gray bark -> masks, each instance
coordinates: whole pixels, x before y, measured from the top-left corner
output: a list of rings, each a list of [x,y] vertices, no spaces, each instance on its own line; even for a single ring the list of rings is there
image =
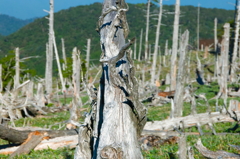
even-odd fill
[[[63,70],[66,70],[67,66],[67,61],[65,47],[65,43],[63,38],[61,38],[62,46],[62,54],[64,63],[63,66]]]
[[[174,117],[177,117],[182,116],[183,106],[183,102],[184,86],[186,79],[186,59],[186,55],[188,43],[189,36],[189,32],[188,30],[182,35],[181,39],[180,52],[180,56],[178,70],[177,83],[176,87],[179,89],[176,89],[174,97],[174,107],[175,105],[174,112]]]
[[[91,43],[91,39],[87,39],[87,48],[86,61],[86,70],[87,68],[86,73],[86,79],[88,82],[89,70],[90,56],[90,49]]]
[[[20,55],[19,48],[16,48],[15,51],[15,72],[14,85],[14,89],[18,89],[17,88],[20,84],[20,56],[19,58]]]
[[[146,23],[146,28],[145,43],[145,60],[149,59],[148,58],[149,49],[148,46],[149,48],[148,36],[149,32],[148,34],[149,30],[149,24],[150,10],[151,0],[148,0],[147,8]]]
[[[133,59],[136,60],[136,56],[137,48],[137,40],[135,40],[134,47],[134,54]]]
[[[235,33],[234,44],[233,53],[232,57],[231,70],[230,78],[231,82],[235,82],[237,77],[236,78],[236,73],[235,73],[237,69],[238,65],[237,67],[238,63],[236,62],[237,58],[238,49],[239,39],[239,31],[240,27],[239,29],[240,25],[239,27],[240,23],[240,4],[238,4],[237,9],[237,14],[235,22]]]
[[[197,51],[199,51],[199,46],[200,48],[199,43],[199,37],[200,23],[200,3],[198,6],[198,11],[197,24]],[[203,49],[202,48],[202,50],[203,50]]]
[[[143,33],[143,29],[141,29],[140,41],[139,50],[138,57],[138,61],[142,60],[141,59],[142,45],[142,39]]]
[[[2,64],[0,64],[0,92],[4,91],[3,90],[3,86],[2,75]]]
[[[50,11],[44,11],[48,13],[49,13],[49,18],[46,19],[49,19],[49,31],[48,35],[49,35],[47,48],[46,51],[46,62],[45,79],[45,87],[46,91],[48,94],[52,93],[52,73],[53,57],[53,39],[54,29],[53,31],[54,25],[54,0],[50,0]]]
[[[224,100],[225,107],[227,105],[227,101],[228,93],[227,85],[229,74],[228,75],[229,70],[228,66],[229,62],[229,53],[230,31],[230,24],[228,23],[227,22],[224,26],[224,32],[222,44],[221,57],[222,60],[220,61],[222,62],[221,67],[222,65],[221,70],[220,85],[219,94],[218,94],[220,97],[221,95]]]
[[[162,0],[159,0],[159,5],[160,5],[158,18],[158,22],[156,32],[156,36],[154,49],[153,60],[151,72],[151,84],[154,84],[156,79],[155,74],[156,76],[156,69],[157,61],[158,47],[159,39],[160,31],[162,16]]]
[[[102,63],[103,73],[100,82],[100,86],[97,97],[97,101],[94,102],[92,110],[85,120],[85,124],[80,126],[79,145],[75,152],[75,158],[95,158],[93,159],[108,158],[115,159],[120,158],[139,159],[143,158],[138,141],[138,138],[146,121],[146,108],[138,101],[138,89],[137,82],[134,76],[134,66],[127,50],[134,42],[134,39],[126,44],[125,39],[128,34],[128,26],[125,13],[128,9],[123,9],[128,5],[122,0],[104,0],[103,5],[102,14],[99,19],[99,28],[101,48],[103,53],[100,60]],[[91,155],[91,147],[93,148],[92,153]]]
[[[173,39],[172,48],[171,65],[171,71],[170,75],[171,81],[170,86],[171,88],[169,89],[174,90],[176,89],[176,82],[177,66],[177,59],[178,45],[178,41],[179,25],[180,9],[180,0],[176,0],[175,9],[174,27],[173,34]]]
[[[214,51],[217,51],[217,46],[218,42],[217,35],[217,28],[218,20],[216,17],[214,20]]]

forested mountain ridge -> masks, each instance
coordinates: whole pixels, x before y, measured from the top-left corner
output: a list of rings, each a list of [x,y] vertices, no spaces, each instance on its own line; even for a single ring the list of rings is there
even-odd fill
[[[61,38],[65,39],[66,52],[68,57],[71,57],[71,52],[74,46],[81,50],[83,57],[85,54],[85,46],[89,37],[92,40],[91,45],[91,58],[94,63],[98,62],[101,51],[99,43],[99,34],[95,31],[98,19],[101,13],[101,3],[95,3],[91,5],[73,7],[66,10],[62,10],[55,14],[55,22],[54,26],[56,39],[59,52],[61,58]],[[44,75],[45,65],[45,57],[46,43],[48,40],[48,20],[45,18],[40,18],[22,28],[16,32],[4,38],[0,39],[0,56],[6,55],[9,50],[12,50],[16,47],[20,47],[21,57],[40,55],[39,59],[33,59],[29,61],[28,65],[32,68],[36,69],[38,74]],[[214,17],[218,18],[218,28],[220,29],[224,23],[233,19],[234,17],[234,11],[219,9],[211,9],[201,8],[200,19],[200,39],[213,39]],[[139,44],[141,28],[145,32],[145,21],[146,21],[144,9],[146,9],[146,4],[129,4],[130,9],[127,15],[130,31],[129,38],[136,37]],[[196,41],[197,15],[197,7],[189,6],[181,6],[181,13],[182,15],[180,19],[180,32],[184,32],[187,28],[190,32],[190,44],[195,45]],[[174,12],[174,6],[163,5],[164,13],[162,20],[163,25],[161,27],[160,43],[162,50],[165,44],[165,40],[169,40],[169,47],[171,46],[172,32],[172,27],[174,19],[174,15],[169,12]],[[149,38],[149,44],[154,44],[155,38],[156,25],[157,21],[151,18]],[[152,4],[151,10],[154,14],[158,13],[158,7]],[[152,18],[158,18],[153,16],[152,16]],[[143,46],[144,48],[144,41]]]
[[[17,18],[2,14],[0,14],[0,34],[4,36],[6,36],[11,34],[17,31],[17,30],[30,23],[33,22],[34,19],[32,19],[22,20]]]

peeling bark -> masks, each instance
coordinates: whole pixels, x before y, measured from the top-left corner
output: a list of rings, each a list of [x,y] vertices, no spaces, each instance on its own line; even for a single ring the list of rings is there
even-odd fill
[[[102,52],[100,60],[103,70],[100,82],[100,86],[97,97],[92,104],[92,110],[86,118],[84,124],[80,126],[79,133],[79,145],[76,149],[75,154],[76,159],[94,158],[92,159],[109,158],[113,159],[122,158],[140,159],[143,158],[141,153],[139,144],[137,139],[140,135],[146,120],[146,109],[140,102],[138,98],[138,85],[135,77],[134,66],[129,54],[128,48],[134,43],[135,39],[130,40],[129,43],[125,43],[125,39],[128,34],[128,26],[125,12],[128,11],[128,6],[124,0],[105,0],[103,3],[102,15],[100,16],[98,24],[99,24],[100,41]]]

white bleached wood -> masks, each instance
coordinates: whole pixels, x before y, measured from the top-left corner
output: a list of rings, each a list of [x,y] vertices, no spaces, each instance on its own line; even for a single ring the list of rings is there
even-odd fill
[[[138,61],[142,60],[141,59],[141,56],[142,52],[141,54],[142,50],[142,39],[143,33],[143,29],[141,29],[140,39],[139,50],[138,57]]]
[[[56,58],[58,69],[60,79],[62,87],[62,92],[65,93],[66,91],[66,89],[63,77],[61,65],[60,64],[60,60],[56,44],[54,32],[53,34],[53,38],[54,50]]]
[[[162,0],[159,0],[159,5],[160,5],[158,18],[158,22],[156,32],[156,36],[154,49],[153,60],[151,72],[151,84],[153,84],[154,86],[156,78],[155,75],[156,77],[156,72],[157,58],[159,41],[160,31],[162,16]]]
[[[200,4],[198,4],[198,11],[197,24],[197,51],[199,51],[200,46],[199,41],[199,37],[200,23]],[[202,48],[202,50],[203,50],[203,49]]]
[[[173,39],[172,48],[171,65],[171,70],[170,77],[171,79],[170,84],[170,88],[171,90],[175,90],[176,88],[176,82],[177,66],[177,58],[178,46],[178,42],[179,26],[180,9],[180,0],[176,0],[175,7],[175,15],[174,22]]]
[[[180,56],[178,70],[177,82],[176,86],[177,88],[174,95],[174,107],[175,105],[174,111],[174,115],[175,117],[179,117],[182,116],[183,107],[183,103],[184,87],[186,80],[186,55],[188,43],[189,37],[189,30],[185,31],[181,38],[180,52]]]
[[[52,93],[52,75],[53,59],[53,50],[54,46],[53,42],[54,26],[54,0],[50,0],[50,11],[46,11],[49,13],[49,19],[48,17],[49,22],[49,26],[48,41],[46,52],[46,62],[45,79],[45,88],[47,93],[50,94]]]
[[[153,130],[163,131],[167,131],[174,130],[174,128],[179,128],[182,123],[184,123],[184,128],[188,128],[190,127],[197,126],[198,123],[201,123],[201,125],[205,125],[209,123],[231,122],[235,122],[235,120],[229,116],[229,114],[217,112],[213,112],[211,113],[206,113],[191,115],[183,117],[174,118],[172,119],[168,119],[160,121],[147,122],[145,126],[144,125],[144,130],[150,130],[155,131]],[[236,113],[239,119],[240,116],[240,112],[238,111],[234,113]]]
[[[91,43],[91,39],[87,39],[87,48],[86,61],[86,79],[88,82],[89,70],[90,56],[90,51]]]
[[[40,141],[42,142],[34,148],[35,151],[38,150],[50,149],[55,150],[59,148],[66,148],[64,147],[72,148],[76,147],[77,143],[77,139],[78,135],[75,135],[71,136],[57,137],[52,139]],[[19,148],[19,146],[16,146],[14,147],[3,149],[0,150],[0,154],[11,154]]]
[[[0,64],[0,94],[3,90],[3,86],[2,75],[2,64]]]
[[[65,48],[65,43],[63,38],[61,38],[62,46],[62,55],[64,63],[62,68],[64,69],[62,70],[66,70],[67,66],[67,60]]]
[[[20,84],[20,56],[19,58],[20,55],[19,48],[16,48],[15,51],[15,74],[14,85],[14,89],[16,89]]]
[[[148,46],[149,48],[148,36],[149,32],[148,34],[149,30],[149,24],[150,10],[151,0],[148,0],[147,7],[146,23],[146,28],[145,43],[145,57],[144,55],[146,61],[148,58],[149,49]]]
[[[217,51],[217,46],[218,42],[217,35],[217,28],[218,20],[216,17],[214,20],[214,51]]]
[[[139,102],[138,95],[138,87],[137,82],[134,76],[134,68],[133,63],[127,50],[134,42],[133,38],[129,43],[125,43],[125,39],[128,34],[128,26],[125,13],[128,9],[128,6],[124,0],[104,0],[103,5],[102,14],[99,19],[99,25],[100,41],[102,52],[101,61],[103,70],[97,97],[94,102],[92,110],[85,120],[84,124],[80,127],[79,131],[81,135],[79,135],[79,147],[78,145],[74,155],[75,159],[90,158],[98,159],[103,158],[112,158],[110,159],[119,158],[140,159],[144,158],[141,153],[139,144],[137,140],[141,132],[146,120],[146,108]],[[90,148],[92,147],[92,154]],[[94,137],[92,141],[90,140]]]
[[[134,54],[133,59],[136,60],[136,56],[137,48],[137,40],[136,38],[134,45]]]
[[[237,13],[235,21],[235,32],[234,45],[232,57],[231,66],[230,78],[231,82],[235,82],[237,77],[236,76],[236,72],[238,65],[237,61],[236,63],[237,57],[237,55],[239,47],[238,45],[239,43],[239,31],[240,27],[239,29],[240,25],[240,2],[237,7]]]

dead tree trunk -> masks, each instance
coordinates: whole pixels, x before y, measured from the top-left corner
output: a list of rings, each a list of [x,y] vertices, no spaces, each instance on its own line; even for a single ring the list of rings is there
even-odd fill
[[[229,68],[228,69],[229,59],[229,47],[230,29],[230,24],[228,23],[227,22],[224,26],[224,32],[222,44],[221,59],[221,73],[220,82],[219,97],[220,97],[221,95],[224,100],[224,104],[227,105],[228,90],[227,87]]]
[[[48,46],[46,54],[46,62],[45,79],[45,87],[46,91],[48,94],[52,93],[52,73],[53,57],[53,39],[54,29],[53,31],[54,25],[54,1],[52,0],[50,0],[50,11],[46,11],[45,9],[45,12],[49,13],[49,18],[46,19],[49,19],[49,31]]]
[[[199,51],[199,46],[200,48],[199,41],[199,37],[200,23],[200,3],[198,6],[198,12],[197,25],[197,51]]]
[[[86,79],[88,82],[89,70],[90,56],[90,49],[91,43],[91,39],[87,39],[87,50],[86,63]]]
[[[145,43],[145,60],[149,59],[148,58],[149,46],[148,42],[149,44],[148,40],[149,24],[150,10],[151,0],[148,0],[147,10],[146,21],[146,28]]]
[[[62,70],[66,70],[67,66],[67,61],[65,47],[65,43],[63,38],[61,38],[62,46],[62,54],[64,63],[62,68],[64,69]]]
[[[141,29],[140,41],[139,50],[138,57],[138,61],[142,60],[141,59],[142,45],[142,39],[143,33],[143,29]]]
[[[176,0],[175,9],[175,18],[174,22],[173,39],[172,48],[171,65],[171,76],[170,74],[171,81],[171,85],[170,83],[171,88],[169,89],[174,90],[175,90],[176,86],[176,81],[177,65],[177,60],[178,44],[178,39],[179,25],[180,9],[180,0]]]
[[[217,51],[217,46],[218,42],[217,35],[217,28],[218,20],[216,17],[214,20],[214,51]]]
[[[235,33],[234,46],[232,58],[231,63],[231,72],[230,77],[231,82],[235,82],[236,78],[236,72],[235,74],[237,67],[238,63],[236,62],[238,50],[239,36],[240,15],[240,4],[238,4],[237,9],[237,14],[235,22]]]
[[[158,23],[156,33],[155,45],[154,50],[153,60],[151,72],[151,84],[154,84],[156,79],[155,80],[156,76],[155,78],[156,72],[156,65],[157,61],[158,47],[159,39],[160,31],[162,16],[162,0],[160,0],[159,2],[160,8],[159,7]]]
[[[17,88],[20,84],[20,59],[19,55],[20,57],[19,48],[16,48],[15,51],[15,72],[14,85],[14,89],[18,89]]]
[[[178,117],[182,116],[183,106],[183,102],[184,86],[186,78],[186,57],[185,59],[187,50],[189,36],[189,32],[188,30],[182,35],[181,40],[180,52],[179,67],[177,79],[177,83],[176,88],[179,88],[177,89],[176,89],[174,97],[174,107],[175,105],[174,112],[174,117]]]
[[[120,158],[139,159],[143,158],[139,147],[138,138],[146,121],[146,108],[138,101],[138,89],[137,82],[134,76],[134,66],[127,50],[134,42],[133,38],[129,43],[125,44],[125,39],[127,36],[129,31],[125,13],[129,9],[124,9],[127,5],[124,0],[104,0],[103,5],[102,14],[99,19],[99,28],[101,48],[103,53],[101,58],[103,73],[100,82],[100,86],[97,98],[91,113],[85,120],[85,124],[80,127],[79,132],[79,144],[75,152],[75,158],[79,159],[92,158],[94,159],[107,158],[115,159]],[[89,127],[93,125],[92,129]]]
[[[137,40],[136,38],[134,45],[134,54],[133,59],[136,60],[136,56],[137,48]]]
[[[0,92],[4,91],[3,90],[3,86],[2,77],[2,64],[0,64]]]

